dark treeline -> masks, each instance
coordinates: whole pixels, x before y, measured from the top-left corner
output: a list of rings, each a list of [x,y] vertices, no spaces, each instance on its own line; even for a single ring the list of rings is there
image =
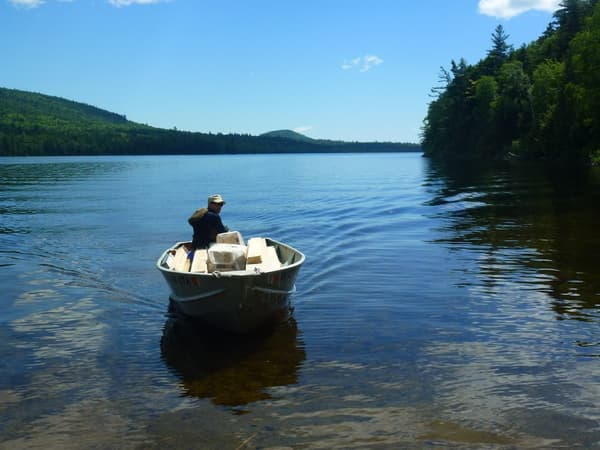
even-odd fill
[[[543,35],[530,44],[514,50],[508,43],[508,36],[500,24],[492,35],[492,46],[486,57],[473,66],[461,59],[458,63],[452,60],[450,70],[442,69],[440,77],[442,84],[432,90],[434,99],[429,106],[423,129],[423,150],[427,156],[455,157],[553,159],[600,163],[600,3],[596,0],[563,0]]]
[[[0,88],[0,156],[117,155],[186,154],[226,154],[358,152],[383,152],[420,151],[420,146],[416,144],[388,143],[384,142],[367,143],[315,140],[299,135],[295,138],[289,138],[284,134],[258,136],[235,134],[215,134],[190,132],[157,128],[129,121],[126,117],[83,104],[51,96],[11,89]]]

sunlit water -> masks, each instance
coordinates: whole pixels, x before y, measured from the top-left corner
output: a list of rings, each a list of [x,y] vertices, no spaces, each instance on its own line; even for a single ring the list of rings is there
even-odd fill
[[[600,447],[600,173],[595,169],[441,166],[416,154],[65,158],[0,159],[0,448],[411,448],[434,447],[541,448]],[[216,191],[228,201],[222,213],[224,223],[246,236],[269,236],[300,249],[308,257],[298,277],[290,317],[274,328],[243,338],[208,333],[169,313],[167,287],[154,263],[168,245],[192,236],[186,217]]]

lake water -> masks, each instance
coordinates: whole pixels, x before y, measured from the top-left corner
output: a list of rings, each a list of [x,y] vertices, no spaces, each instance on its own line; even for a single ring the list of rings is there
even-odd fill
[[[600,448],[600,171],[596,169],[439,165],[413,153],[361,155],[278,155],[0,159],[0,448],[203,448],[226,449],[257,448]],[[174,242],[192,237],[187,217],[216,191],[226,198],[222,221],[245,236],[269,236],[298,248],[308,257],[298,276],[290,317],[272,329],[241,338],[205,333],[169,313],[168,287],[155,266],[156,258]]]

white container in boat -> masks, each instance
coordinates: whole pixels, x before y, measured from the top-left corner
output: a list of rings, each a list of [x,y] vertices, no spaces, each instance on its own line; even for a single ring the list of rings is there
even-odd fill
[[[245,244],[240,232],[238,231],[231,231],[229,232],[221,233],[216,236],[216,243],[236,244],[241,245]]]
[[[208,250],[208,271],[223,270],[244,270],[246,263],[246,246],[237,244],[215,243]]]

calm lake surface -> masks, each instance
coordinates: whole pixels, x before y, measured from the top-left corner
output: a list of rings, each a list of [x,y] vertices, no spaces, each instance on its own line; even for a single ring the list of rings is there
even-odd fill
[[[62,448],[482,448],[600,448],[600,170],[570,168],[441,166],[415,153],[362,155],[280,155],[0,159],[0,449]],[[226,198],[222,221],[245,236],[269,236],[302,250],[308,258],[297,279],[290,317],[272,329],[241,338],[202,332],[169,312],[168,288],[154,264],[162,251],[176,241],[192,237],[187,217],[216,191]]]

